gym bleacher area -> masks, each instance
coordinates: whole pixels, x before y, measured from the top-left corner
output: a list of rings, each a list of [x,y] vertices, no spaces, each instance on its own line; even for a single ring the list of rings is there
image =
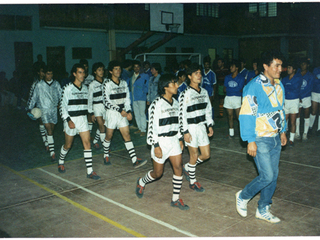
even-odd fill
[[[0,209],[0,237],[39,237],[44,238],[53,237],[195,237],[294,236],[320,236],[320,188],[319,184],[320,178],[319,144],[320,136],[310,136],[307,142],[295,141],[295,147],[283,147],[280,159],[280,170],[277,188],[273,200],[271,211],[282,220],[280,224],[271,224],[254,218],[259,195],[252,199],[248,205],[248,216],[243,219],[235,210],[235,193],[257,176],[254,160],[246,154],[245,144],[240,141],[239,132],[236,125],[235,137],[231,140],[227,137],[228,129],[226,116],[215,119],[214,135],[211,139],[211,160],[198,165],[196,174],[198,180],[205,189],[204,193],[195,192],[188,187],[188,182],[184,179],[180,196],[191,209],[186,211],[170,207],[172,192],[172,171],[169,161],[165,165],[165,170],[161,179],[147,185],[142,199],[136,198],[135,191],[137,178],[145,175],[152,167],[150,151],[145,142],[146,137],[132,134],[136,129],[131,129],[131,135],[138,157],[149,159],[148,163],[140,168],[134,169],[119,132],[116,132],[111,145],[111,166],[103,165],[103,149],[93,150],[93,168],[102,179],[94,180],[86,178],[86,169],[83,157],[83,150],[80,138],[76,137],[72,148],[67,155],[65,164],[66,172],[62,174],[58,172],[57,163],[52,163],[48,154],[44,149],[37,123],[29,119],[23,110],[18,110],[8,107],[0,107],[1,133],[0,175],[2,185]],[[58,157],[64,140],[61,119],[55,129],[54,135],[56,156]],[[183,163],[188,162],[188,153],[185,148],[183,155]]]

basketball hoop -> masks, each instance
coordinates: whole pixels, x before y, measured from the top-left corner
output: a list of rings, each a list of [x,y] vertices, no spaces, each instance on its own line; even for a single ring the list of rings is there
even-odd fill
[[[169,31],[169,29],[171,33],[177,33],[179,28],[181,24],[180,24],[174,23],[176,24],[166,24],[166,30]]]

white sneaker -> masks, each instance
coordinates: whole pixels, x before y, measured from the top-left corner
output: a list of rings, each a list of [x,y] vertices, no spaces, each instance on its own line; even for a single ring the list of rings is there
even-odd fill
[[[308,140],[307,135],[307,133],[303,133],[302,141],[303,140],[304,141]]]
[[[257,219],[264,220],[271,223],[279,223],[281,220],[277,217],[272,214],[269,210],[270,209],[270,205],[267,206],[261,210],[261,213],[258,208],[256,211],[256,215],[255,216]]]
[[[247,204],[250,200],[251,199],[245,200],[241,198],[240,197],[240,193],[243,191],[239,190],[241,191],[237,192],[235,196],[236,196],[236,209],[240,216],[245,217],[247,216]]]
[[[301,138],[301,136],[299,134],[295,134],[295,139],[300,140]]]

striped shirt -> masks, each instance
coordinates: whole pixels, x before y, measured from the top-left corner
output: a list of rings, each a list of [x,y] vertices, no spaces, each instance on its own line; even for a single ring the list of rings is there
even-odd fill
[[[70,117],[74,117],[78,116],[87,115],[88,111],[88,90],[87,86],[83,85],[82,84],[81,88],[77,87],[73,82],[71,82],[64,87],[60,103],[60,113],[61,117],[64,121],[68,121],[71,120]]]
[[[93,110],[93,105],[98,104],[103,104],[102,88],[104,80],[101,84],[98,80],[95,79],[94,81],[89,84],[88,95],[88,111],[91,115],[94,111]]]
[[[149,121],[147,138],[147,142],[149,145],[153,145],[156,147],[160,145],[158,141],[159,137],[168,137],[178,135],[179,138],[182,138],[179,128],[179,123],[178,119],[179,113],[179,105],[177,100],[173,98],[173,103],[168,102],[165,98],[161,97],[157,97],[152,103],[149,108],[148,113],[149,111]]]
[[[181,130],[183,134],[189,133],[189,129],[190,125],[197,124],[205,124],[209,127],[213,127],[214,123],[212,119],[212,112],[211,105],[207,91],[201,87],[199,92],[195,89],[189,86],[188,88],[180,94],[179,101],[180,106],[179,109],[179,122]]]
[[[31,86],[29,93],[29,98],[27,102],[27,106],[29,106],[33,95],[34,93],[34,91],[36,84],[40,82],[42,80],[36,79],[35,79]]]
[[[106,109],[109,110],[117,111],[121,113],[123,109],[126,113],[131,112],[131,104],[129,91],[128,86],[125,80],[119,79],[119,84],[116,84],[112,79],[108,79],[104,81],[103,86],[102,92],[103,96],[103,103]]]

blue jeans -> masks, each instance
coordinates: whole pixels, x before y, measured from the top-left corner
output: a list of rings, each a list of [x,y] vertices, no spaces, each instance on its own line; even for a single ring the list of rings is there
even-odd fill
[[[260,192],[260,199],[258,202],[258,209],[261,209],[268,205],[272,203],[271,199],[274,193],[276,188],[278,175],[279,171],[279,162],[280,158],[281,146],[280,136],[278,135],[275,137],[256,137],[257,153],[254,159],[259,175],[242,190],[240,197],[243,199],[250,199]]]

